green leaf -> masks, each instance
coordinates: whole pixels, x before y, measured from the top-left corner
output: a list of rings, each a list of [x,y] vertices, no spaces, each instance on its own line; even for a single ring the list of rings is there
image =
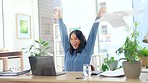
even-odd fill
[[[102,70],[105,71],[109,70],[109,68],[106,64],[102,64]]]
[[[26,51],[24,52],[27,53],[29,52],[31,56],[43,56],[47,54],[48,54],[48,50],[50,47],[49,48],[49,43],[47,41],[43,40],[40,38],[38,39],[40,40],[34,40],[35,44],[34,42],[34,45],[31,45],[25,48],[22,48],[22,50],[28,50]],[[36,45],[38,46],[35,46]]]
[[[130,32],[130,35],[127,36],[125,41],[123,45],[118,49],[117,48],[116,54],[121,55],[119,54],[124,53],[125,58],[122,58],[128,61],[129,62],[133,62],[141,60],[142,55],[140,51],[139,53],[139,51],[141,47],[139,44],[138,38],[140,34],[140,33],[137,29],[140,23],[136,22],[134,22],[132,27],[130,27],[128,26],[126,30],[128,31],[126,32]]]

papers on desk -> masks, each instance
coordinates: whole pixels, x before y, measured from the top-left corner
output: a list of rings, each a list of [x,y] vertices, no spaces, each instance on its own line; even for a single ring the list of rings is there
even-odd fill
[[[148,69],[143,69],[142,68],[141,73],[148,73]]]
[[[100,76],[111,77],[119,77],[124,76],[124,73],[123,68],[119,68],[121,69],[118,69],[114,71],[106,71],[102,73],[100,73]],[[141,73],[148,73],[148,69],[143,69],[142,68]]]
[[[25,71],[13,72],[0,72],[0,76],[16,76],[28,73],[31,71],[29,70],[23,70]]]
[[[124,76],[124,73],[122,68],[112,71],[106,71],[100,74],[100,76],[113,77],[119,77]]]

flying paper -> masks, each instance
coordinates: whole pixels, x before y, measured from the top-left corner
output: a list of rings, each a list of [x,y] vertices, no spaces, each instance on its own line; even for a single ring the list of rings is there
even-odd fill
[[[144,10],[133,10],[129,11],[117,11],[112,13],[108,13],[104,14],[101,18],[95,21],[96,22],[106,21],[110,23],[113,27],[116,27],[125,26],[126,24],[125,20],[123,18],[131,15],[132,16],[133,16],[138,13],[142,12]]]

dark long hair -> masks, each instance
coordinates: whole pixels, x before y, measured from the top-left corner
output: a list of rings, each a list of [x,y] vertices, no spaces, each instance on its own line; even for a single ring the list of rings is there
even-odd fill
[[[75,30],[71,32],[69,36],[70,37],[71,37],[71,34],[74,34],[72,33],[76,34],[77,38],[80,40],[80,44],[78,48],[76,50],[77,53],[81,53],[86,44],[86,40],[84,35],[83,34],[80,30]],[[74,50],[75,50],[71,44],[70,42],[70,48],[69,49],[70,54],[73,54]],[[70,39],[69,37],[69,42],[70,40]]]

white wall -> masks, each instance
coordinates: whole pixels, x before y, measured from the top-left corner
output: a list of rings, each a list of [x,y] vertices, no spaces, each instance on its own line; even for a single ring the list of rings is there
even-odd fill
[[[5,33],[4,31],[5,41],[5,48],[8,48],[10,50],[21,50],[21,48],[26,47],[33,43],[34,39],[38,39],[39,35],[39,31],[38,28],[39,30],[38,26],[39,28],[38,21],[38,0],[3,0],[4,6],[4,29]],[[22,14],[31,16],[31,39],[17,39],[16,32],[17,28],[16,30],[16,14]],[[29,55],[25,54],[23,55],[24,57],[24,61],[25,69],[29,69],[30,68],[28,58]]]
[[[88,30],[89,32],[91,28],[96,16],[96,13],[95,0],[62,0],[63,17],[64,22],[67,26],[69,28],[76,28],[81,27],[81,29],[86,36],[87,39],[88,34]]]
[[[66,24],[67,28],[69,28],[71,30],[73,28],[79,28],[80,26],[80,29],[83,33],[85,36],[87,40],[89,33],[94,21],[95,21],[96,15],[97,14],[96,11],[96,0],[62,0],[62,4],[63,16],[64,23]]]
[[[0,0],[0,48],[4,47],[3,46],[3,25],[2,18],[3,20],[2,15],[2,0]]]
[[[133,9],[132,8],[132,0],[107,0],[106,3],[107,1],[106,5],[107,3],[107,12],[121,11],[125,11]],[[111,41],[112,45],[117,46],[117,47],[121,46],[121,43],[122,45],[124,41],[127,35],[127,34],[124,29],[125,26],[121,26],[121,27],[114,28],[111,26],[110,25],[111,30],[112,40]],[[133,18],[132,17],[128,17],[125,22],[129,24],[132,24],[133,22]]]

